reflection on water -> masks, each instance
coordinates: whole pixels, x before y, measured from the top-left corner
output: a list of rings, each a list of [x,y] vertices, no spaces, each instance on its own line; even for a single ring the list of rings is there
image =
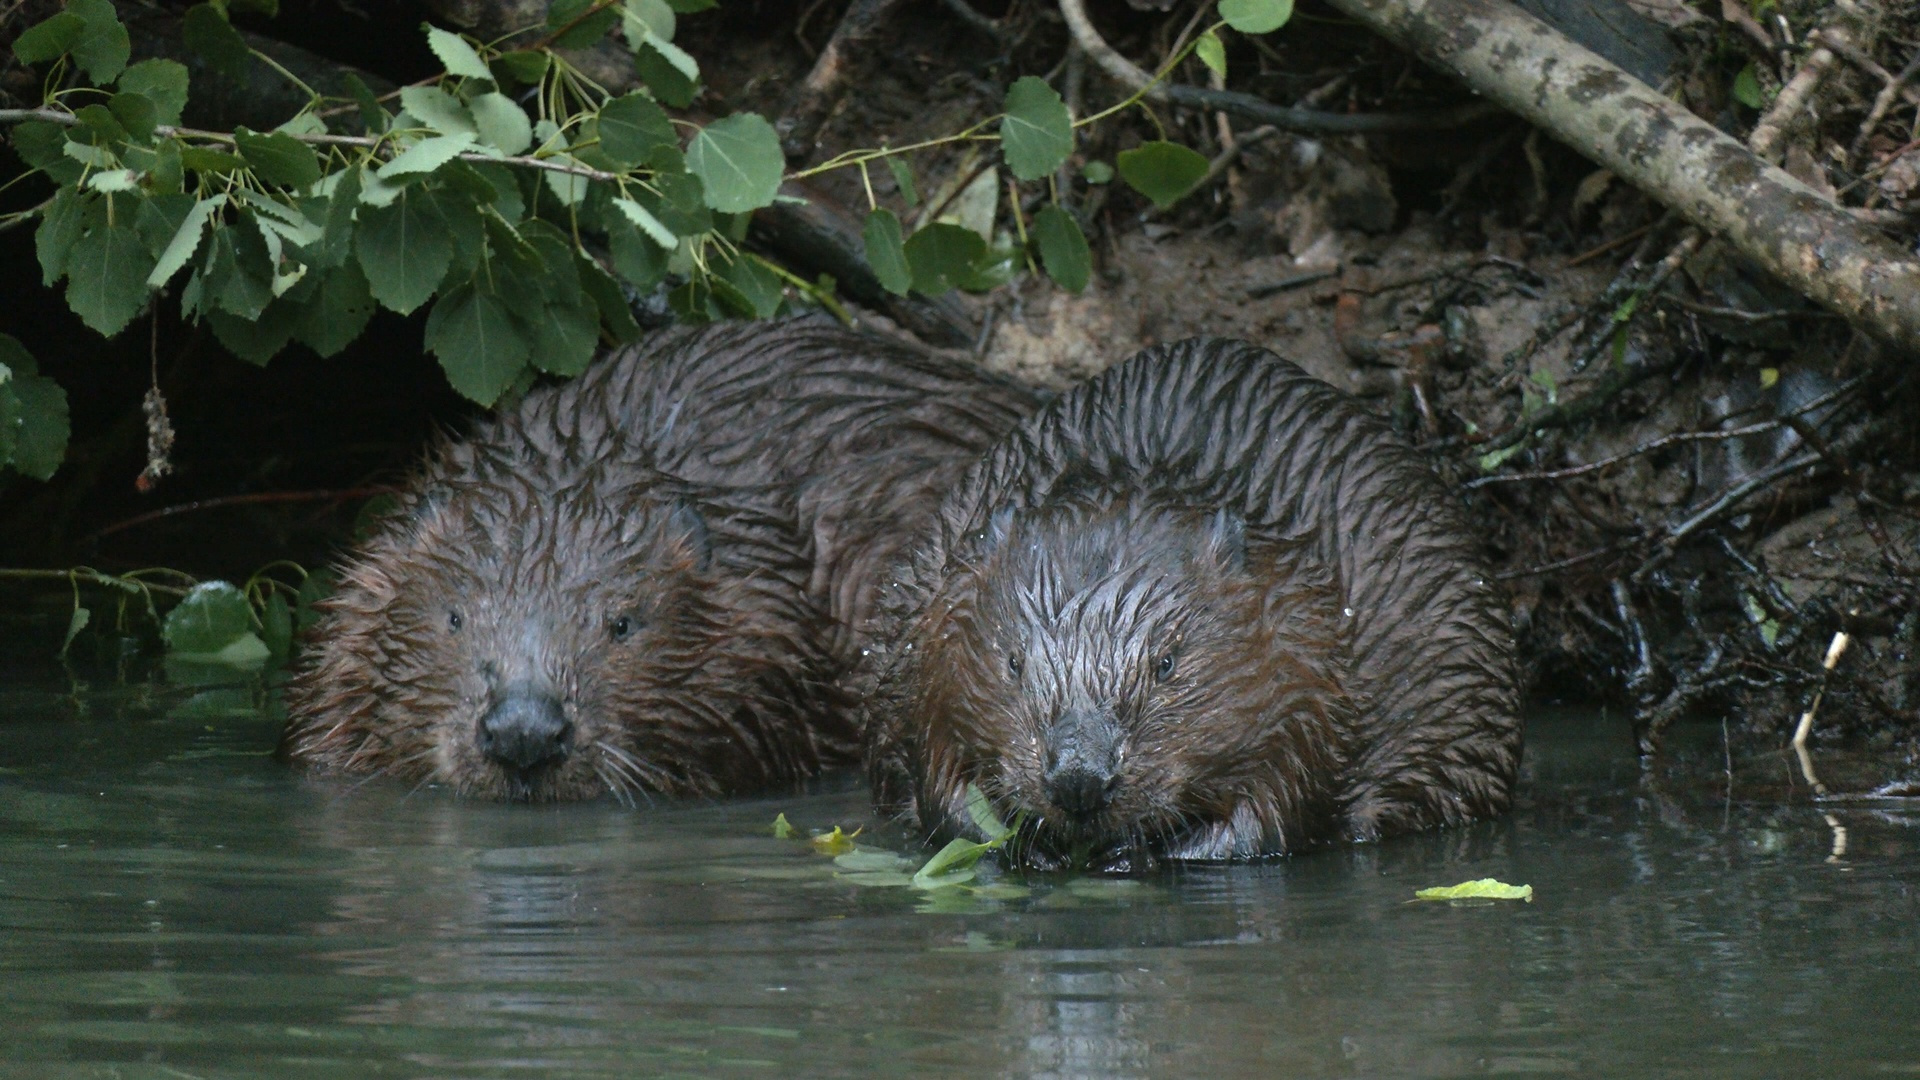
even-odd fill
[[[848,779],[812,796],[689,807],[495,807],[375,783],[356,788],[302,782],[270,762],[271,719],[212,718],[164,692],[88,700],[16,690],[0,693],[0,1076],[1008,1075],[1049,1077],[1440,1076],[1493,1073],[1655,1076],[1853,1075],[1920,1071],[1920,993],[1913,972],[1920,912],[1920,833],[1897,805],[1839,809],[1849,847],[1832,862],[1833,832],[1812,806],[1640,783],[1624,734],[1590,715],[1545,717],[1533,729],[1524,806],[1504,822],[1258,866],[1189,868],[1139,880],[1032,878],[1030,894],[935,895],[849,885],[805,846],[767,835],[776,811],[810,827],[866,823],[863,795]],[[1405,903],[1415,888],[1486,876],[1535,885],[1536,903],[1457,906]]]

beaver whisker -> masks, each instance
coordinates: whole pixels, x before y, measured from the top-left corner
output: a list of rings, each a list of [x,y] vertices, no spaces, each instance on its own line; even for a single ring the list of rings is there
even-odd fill
[[[631,783],[632,791],[639,794],[651,806],[654,802],[647,780],[652,776],[663,791],[667,786],[662,771],[644,764],[624,749],[604,740],[596,740],[592,745],[605,756],[600,760],[618,771],[620,775]]]

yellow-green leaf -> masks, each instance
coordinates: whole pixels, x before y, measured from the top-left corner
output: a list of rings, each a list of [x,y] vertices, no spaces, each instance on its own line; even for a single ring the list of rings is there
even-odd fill
[[[1516,900],[1531,902],[1533,890],[1530,885],[1510,885],[1491,878],[1470,881],[1451,886],[1426,888],[1416,891],[1416,899],[1430,901],[1447,901],[1467,899]]]

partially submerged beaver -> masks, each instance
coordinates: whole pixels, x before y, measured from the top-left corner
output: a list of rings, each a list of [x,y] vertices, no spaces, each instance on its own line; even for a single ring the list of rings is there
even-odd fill
[[[680,330],[606,359],[568,386],[534,391],[516,408],[439,450],[407,490],[400,508],[351,561],[290,687],[282,756],[329,772],[384,773],[499,799],[541,800],[639,794],[708,795],[788,784],[853,755],[856,731],[835,683],[854,654],[852,624],[868,607],[878,576],[910,534],[930,521],[940,488],[1038,402],[1028,392],[980,371],[811,321]]]
[[[965,787],[977,784],[1005,816],[1026,815],[1014,855],[1031,865],[1134,869],[1161,859],[1220,859],[1282,854],[1341,839],[1361,840],[1498,813],[1507,808],[1520,750],[1516,676],[1501,612],[1447,492],[1409,450],[1349,399],[1276,356],[1242,342],[1196,341],[1148,350],[1065,395],[1016,429],[970,471],[942,505],[938,527],[903,571],[876,625],[874,655],[864,677],[868,764],[878,802],[935,835],[972,834]]]

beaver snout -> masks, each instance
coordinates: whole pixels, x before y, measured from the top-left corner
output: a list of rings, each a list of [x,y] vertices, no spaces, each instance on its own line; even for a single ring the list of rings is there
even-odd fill
[[[1120,733],[1110,717],[1095,709],[1072,709],[1063,714],[1054,726],[1049,764],[1044,779],[1045,790],[1050,801],[1071,818],[1081,822],[1091,819],[1104,809],[1118,784],[1120,760]]]
[[[564,755],[570,728],[560,701],[550,694],[528,687],[511,687],[500,695],[479,724],[478,743],[481,751],[499,762],[524,772],[549,763]]]

